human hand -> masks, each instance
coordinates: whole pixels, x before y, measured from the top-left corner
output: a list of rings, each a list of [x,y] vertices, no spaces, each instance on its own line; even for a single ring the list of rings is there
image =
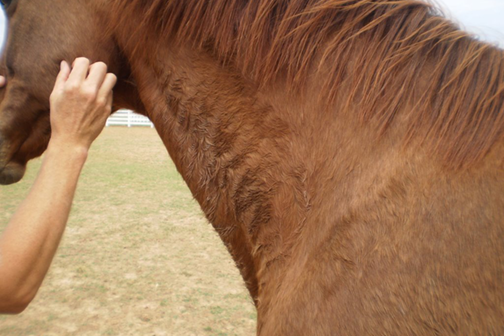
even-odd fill
[[[103,62],[98,62],[91,65],[89,60],[85,58],[77,58],[73,64],[73,70],[64,60],[61,64],[61,69],[50,97],[51,142],[61,144],[65,146],[77,146],[87,150],[103,129],[107,119],[110,115],[113,96],[112,90],[117,80],[115,75],[107,72],[107,67]]]
[[[0,76],[0,88],[3,88],[5,86],[6,82],[6,78],[4,76]]]

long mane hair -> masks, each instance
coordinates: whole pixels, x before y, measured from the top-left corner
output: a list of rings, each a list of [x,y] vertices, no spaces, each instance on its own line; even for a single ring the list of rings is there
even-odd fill
[[[400,110],[406,108],[413,108],[405,140],[420,136],[425,145],[442,155],[447,165],[456,168],[470,165],[482,159],[502,135],[504,120],[504,53],[499,48],[475,39],[448,20],[431,4],[418,0],[211,0],[113,0],[112,9],[116,16],[112,21],[117,26],[124,23],[132,15],[143,15],[143,27],[178,42],[191,43],[194,47],[206,50],[225,65],[234,67],[261,87],[280,79],[295,89],[301,89],[309,76],[318,75],[324,80],[323,97],[330,104],[335,103],[339,86],[345,81],[352,90],[339,104],[354,107],[363,123],[374,118],[382,133],[387,130]],[[423,92],[414,91],[418,78],[430,78]],[[141,36],[131,36],[131,43],[141,44]],[[349,73],[347,64],[351,61],[357,72]]]

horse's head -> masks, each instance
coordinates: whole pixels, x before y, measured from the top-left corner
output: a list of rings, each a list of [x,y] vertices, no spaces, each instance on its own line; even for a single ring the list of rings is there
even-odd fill
[[[8,37],[0,65],[0,74],[7,77],[7,84],[0,92],[0,184],[8,184],[17,182],[23,177],[27,161],[42,154],[47,146],[50,136],[49,109],[49,97],[62,60],[72,62],[76,57],[83,56],[93,61],[103,61],[109,65],[109,70],[117,74],[120,82],[115,91],[115,107],[127,107],[139,109],[138,103],[128,103],[137,100],[136,92],[127,83],[128,71],[115,44],[112,34],[107,32],[106,21],[97,1],[40,0],[0,0],[8,18]]]

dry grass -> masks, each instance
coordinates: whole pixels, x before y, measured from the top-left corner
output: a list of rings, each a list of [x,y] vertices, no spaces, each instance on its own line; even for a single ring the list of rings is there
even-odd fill
[[[0,316],[0,335],[254,335],[256,313],[239,273],[213,228],[208,224],[167,154],[155,131],[147,128],[107,128],[93,146],[91,154],[82,174],[72,212],[64,238],[47,278],[32,305],[20,316]],[[0,230],[4,227],[32,184],[40,164],[40,159],[30,163],[26,178],[16,185],[0,188]]]

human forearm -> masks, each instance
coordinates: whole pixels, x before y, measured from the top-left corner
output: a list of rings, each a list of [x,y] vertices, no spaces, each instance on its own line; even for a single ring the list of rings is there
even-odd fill
[[[76,188],[79,175],[87,157],[88,149],[104,127],[111,110],[113,96],[112,89],[116,82],[116,76],[107,72],[107,66],[100,62],[92,64],[85,58],[75,59],[73,70],[66,62],[61,62],[61,69],[50,97],[50,105],[51,139],[38,176],[28,196],[16,212],[0,239],[0,313],[19,313],[26,307],[36,294],[55,254],[65,228]]]
[[[28,196],[20,206],[0,239],[0,304],[0,311],[16,313],[24,309],[35,295],[42,282],[57,249],[67,221],[76,187],[78,178],[87,156],[87,151],[86,147],[70,145],[60,142],[51,141],[49,145],[39,174]]]

